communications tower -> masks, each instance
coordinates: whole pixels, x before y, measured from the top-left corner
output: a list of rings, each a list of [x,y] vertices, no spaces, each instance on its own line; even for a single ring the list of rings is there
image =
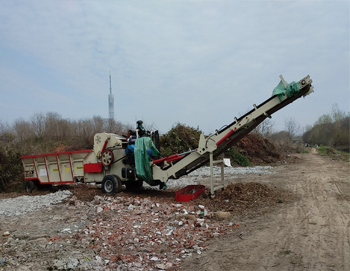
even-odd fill
[[[114,119],[114,95],[112,94],[111,81],[111,72],[109,76],[110,82],[110,93],[108,97],[109,109],[109,119]]]

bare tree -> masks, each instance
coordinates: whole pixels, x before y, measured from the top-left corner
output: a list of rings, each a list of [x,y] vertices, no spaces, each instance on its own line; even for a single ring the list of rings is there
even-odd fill
[[[290,118],[286,118],[284,122],[285,122],[285,130],[289,133],[292,138],[299,136],[301,133],[301,128],[299,123],[297,123],[293,117],[288,117]]]
[[[131,125],[129,124],[124,124],[118,121],[116,122],[115,123],[115,124],[113,128],[113,132],[120,135],[127,135],[128,131],[133,129],[135,128]]]
[[[108,132],[112,132],[113,131],[116,124],[115,120],[111,118],[110,118],[106,120],[106,129],[104,129]]]
[[[36,136],[41,137],[44,135],[45,129],[45,115],[42,113],[35,113],[30,119],[33,126],[33,130],[34,130]]]
[[[6,123],[2,123],[4,122],[0,121],[0,134],[10,131],[10,126]]]
[[[10,143],[10,142],[14,140],[15,136],[10,126],[6,123],[4,123],[0,122],[0,144],[1,142],[0,148],[2,144],[4,146],[6,145]]]
[[[253,130],[253,133],[259,134],[265,137],[269,137],[273,132],[273,127],[275,123],[275,122],[268,118],[261,123]]]
[[[343,111],[340,110],[338,106],[338,104],[333,104],[331,112],[331,114],[333,122],[341,121],[342,120],[346,118],[347,114]]]
[[[46,115],[45,120],[45,133],[44,133],[47,140],[58,140],[59,138],[60,131],[59,130],[59,121],[61,120],[61,116],[57,113],[52,112],[48,112]]]
[[[93,116],[92,122],[93,124],[93,133],[107,132],[108,127],[106,127],[106,121],[100,116]]]
[[[16,140],[19,141],[23,141],[30,138],[34,136],[35,133],[34,132],[32,125],[28,122],[21,118],[19,119],[17,119],[14,123],[13,128],[16,135]]]

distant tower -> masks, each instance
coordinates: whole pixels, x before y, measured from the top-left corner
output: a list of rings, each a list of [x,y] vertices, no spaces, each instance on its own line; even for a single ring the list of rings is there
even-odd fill
[[[110,93],[108,97],[109,107],[109,119],[114,119],[114,95],[112,94],[111,83],[111,73],[110,75]]]

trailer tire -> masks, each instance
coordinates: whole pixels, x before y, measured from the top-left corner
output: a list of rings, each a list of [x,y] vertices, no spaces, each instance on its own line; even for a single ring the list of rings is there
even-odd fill
[[[31,180],[27,181],[26,182],[25,187],[25,191],[29,193],[32,193],[36,188],[36,187],[35,183]]]
[[[113,175],[114,179],[115,177],[116,185],[116,193],[120,193],[122,190],[122,182],[120,178],[116,175]]]
[[[101,188],[103,192],[104,193],[109,193],[107,194],[114,193],[115,193],[117,189],[117,184],[116,179],[115,177],[111,175],[108,175],[104,177],[102,181]]]

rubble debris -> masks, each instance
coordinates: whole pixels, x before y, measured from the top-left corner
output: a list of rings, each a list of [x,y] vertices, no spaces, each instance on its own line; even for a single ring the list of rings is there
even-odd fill
[[[6,263],[6,259],[5,258],[1,258],[3,259],[0,259],[0,266]]]
[[[113,195],[100,194],[100,188],[74,185],[70,191],[74,194],[61,203],[41,209],[36,212],[45,215],[40,220],[51,221],[49,232],[39,220],[37,225],[32,227],[35,231],[28,232],[26,228],[21,228],[5,238],[1,235],[0,242],[3,248],[1,257],[6,257],[6,270],[18,270],[18,266],[28,269],[43,266],[56,270],[72,269],[79,270],[170,270],[181,269],[181,264],[184,259],[201,255],[207,248],[209,239],[233,232],[239,225],[239,214],[257,210],[262,206],[276,204],[276,197],[285,199],[281,191],[262,185],[252,183],[242,184],[230,184],[222,191],[217,191],[215,199],[209,198],[208,191],[193,201],[179,203],[174,200],[175,191],[142,190],[138,192],[123,192]],[[19,221],[25,214],[15,215],[2,215],[8,220]],[[6,229],[12,229],[12,227],[2,223],[1,228]],[[227,218],[220,218],[217,214],[227,215]],[[45,259],[41,257],[45,252]]]
[[[205,241],[235,229],[236,224],[224,223],[211,219],[212,215],[208,210],[205,219],[202,213],[206,206],[200,205],[185,206],[181,204],[158,202],[154,202],[148,198],[116,197],[105,196],[102,201],[99,197],[99,205],[94,205],[95,217],[86,228],[74,235],[74,239],[85,244],[96,251],[108,268],[116,268],[122,265],[128,268],[130,263],[137,264],[141,269],[160,268],[166,270],[180,264],[181,260],[195,253],[200,254],[206,247]],[[55,242],[61,239],[50,238],[49,241]],[[106,215],[111,219],[105,220]]]

